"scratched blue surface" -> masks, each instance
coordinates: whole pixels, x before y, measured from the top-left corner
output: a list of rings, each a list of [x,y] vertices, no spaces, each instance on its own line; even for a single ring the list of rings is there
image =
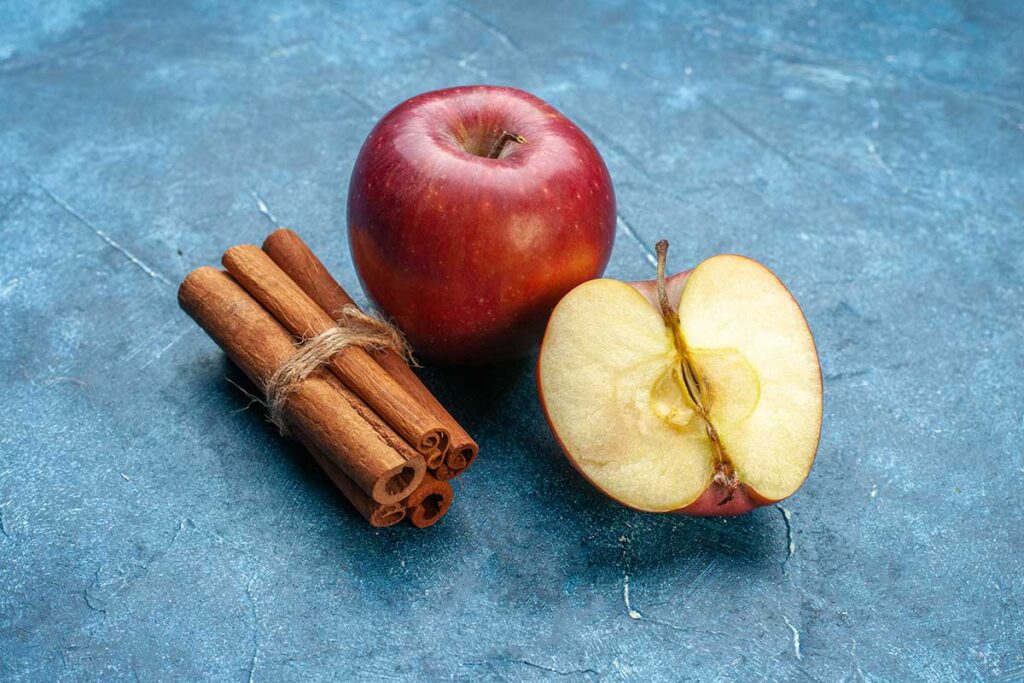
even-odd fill
[[[1022,496],[1024,416],[1024,8],[1013,1],[693,3],[538,3],[432,2],[357,4],[32,2],[0,3],[0,661],[2,680],[543,680],[1024,680],[1024,521]],[[453,511],[434,530],[369,530],[296,447],[281,441],[224,377],[237,377],[212,342],[176,307],[175,286],[192,267],[214,263],[229,244],[258,241],[280,222],[303,234],[350,290],[359,291],[344,241],[344,192],[358,147],[376,119],[400,100],[427,89],[474,81],[510,84],[535,92],[577,120],[608,161],[619,197],[619,233],[609,275],[629,280],[651,277],[650,244],[667,235],[678,269],[719,251],[747,253],[771,266],[798,296],[816,335],[825,375],[825,421],[818,461],[804,488],[793,499],[733,521],[650,516],[623,509],[597,495],[566,465],[542,420],[534,391],[533,360],[472,374],[428,369],[423,376],[480,441],[481,459],[457,484]]]

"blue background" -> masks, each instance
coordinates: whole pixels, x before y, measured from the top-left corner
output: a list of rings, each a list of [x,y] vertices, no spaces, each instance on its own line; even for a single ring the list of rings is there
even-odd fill
[[[0,678],[7,680],[308,680],[422,678],[433,680],[1022,680],[1024,353],[1024,8],[1017,2],[870,3],[861,0],[699,3],[408,2],[338,5],[321,2],[120,3],[95,1],[0,4]],[[426,370],[423,376],[481,443],[479,463],[457,483],[453,511],[433,530],[369,530],[296,447],[282,441],[223,376],[237,377],[216,347],[177,307],[174,289],[185,273],[239,242],[258,242],[280,222],[302,233],[349,290],[359,292],[344,239],[344,195],[356,151],[376,119],[401,100],[427,89],[475,81],[516,85],[549,100],[590,133],[610,167],[619,199],[619,233],[608,275],[628,280],[651,277],[651,244],[668,236],[678,270],[722,251],[746,253],[774,269],[802,303],[818,342],[825,379],[824,430],[817,463],[803,490],[785,503],[730,520],[643,515],[604,500],[568,467],[545,425],[535,396],[533,360],[480,372]]]

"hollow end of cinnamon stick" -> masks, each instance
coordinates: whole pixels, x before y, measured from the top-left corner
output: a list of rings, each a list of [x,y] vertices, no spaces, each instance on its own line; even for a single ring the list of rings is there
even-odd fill
[[[388,471],[375,483],[371,495],[374,500],[384,504],[398,502],[410,496],[422,481],[426,473],[425,461],[421,459],[410,460],[405,464]]]
[[[417,449],[424,457],[428,468],[435,469],[445,461],[446,454],[449,450],[447,433],[436,430],[425,435]]]
[[[398,503],[379,507],[368,520],[373,528],[384,528],[396,525],[406,518],[406,512]]]
[[[321,450],[303,433],[292,424],[292,434],[306,449],[335,486],[356,510],[375,528],[382,528],[392,526],[402,521],[406,515],[406,509],[402,503],[381,504],[371,499]]]
[[[470,466],[475,459],[478,451],[478,448],[475,443],[468,443],[466,444],[458,444],[450,449],[446,456],[444,463],[448,468],[456,472],[460,472]]]
[[[441,519],[450,507],[453,500],[453,489],[447,482],[439,480],[429,473],[405,502],[408,520],[417,528],[423,528],[431,526]]]
[[[450,437],[448,432],[440,425],[439,427],[425,431],[416,442],[411,444],[417,452],[421,454],[425,460],[428,468],[433,469],[443,463],[446,455],[450,450]]]
[[[478,447],[476,443],[468,439],[452,445],[443,462],[437,467],[432,469],[432,473],[440,480],[448,481],[463,473],[475,460],[478,452]]]

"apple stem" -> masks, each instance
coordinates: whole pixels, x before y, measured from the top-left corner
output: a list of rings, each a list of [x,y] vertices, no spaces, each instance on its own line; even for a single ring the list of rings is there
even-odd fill
[[[520,145],[528,143],[524,136],[504,130],[491,147],[486,158],[496,159],[500,156],[506,145],[510,142],[515,142]]]
[[[669,242],[661,239],[656,245],[657,263],[657,290],[659,303],[664,323],[672,333],[675,344],[680,356],[680,365],[683,386],[694,407],[705,423],[707,433],[715,452],[715,471],[712,481],[724,489],[726,495],[718,504],[723,505],[731,501],[740,482],[734,467],[724,449],[717,431],[712,423],[703,399],[704,393],[703,386],[688,357],[688,348],[680,329],[680,319],[677,311],[671,304],[668,298],[665,274]]]
[[[656,244],[657,260],[657,291],[663,321],[672,334],[675,345],[680,355],[680,362],[684,387],[692,402],[701,414],[706,416],[706,412],[702,403],[702,390],[700,382],[688,359],[688,347],[680,331],[680,319],[678,313],[669,301],[667,293],[665,273],[666,268],[667,252],[669,244],[667,240],[661,240]]]
[[[677,328],[679,321],[678,314],[669,302],[667,294],[665,272],[666,268],[667,252],[669,244],[667,240],[661,240],[656,244],[657,262],[657,287],[658,297],[662,315],[666,325],[671,329]]]

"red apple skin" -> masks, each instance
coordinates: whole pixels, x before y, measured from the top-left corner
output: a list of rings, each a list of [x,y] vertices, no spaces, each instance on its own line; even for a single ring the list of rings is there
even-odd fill
[[[553,306],[576,285],[602,274],[610,256],[616,227],[615,197],[608,170],[592,142],[570,120],[536,96],[508,87],[468,86],[425,93],[396,106],[375,126],[360,151],[350,182],[348,201],[348,235],[355,266],[364,288],[375,304],[396,321],[418,354],[445,364],[478,364],[516,358],[536,348]],[[492,139],[504,130],[526,137],[526,144],[508,143],[498,159],[485,158]]]
[[[685,507],[667,512],[692,516],[737,516],[745,514],[756,508],[777,503],[782,499],[768,499],[745,483],[741,483],[727,503],[720,503],[728,496],[725,488],[718,484],[712,483],[696,500]],[[555,429],[542,390],[540,359],[538,358],[536,369],[536,380],[539,399],[549,427],[563,453],[574,469],[595,488],[605,495],[626,507],[646,512],[615,498],[593,481],[579,466],[571,455]],[[674,307],[678,307],[684,286],[691,269],[666,277],[666,292]],[[654,306],[660,310],[656,280],[626,282],[640,292]],[[819,387],[821,382],[819,367]]]

